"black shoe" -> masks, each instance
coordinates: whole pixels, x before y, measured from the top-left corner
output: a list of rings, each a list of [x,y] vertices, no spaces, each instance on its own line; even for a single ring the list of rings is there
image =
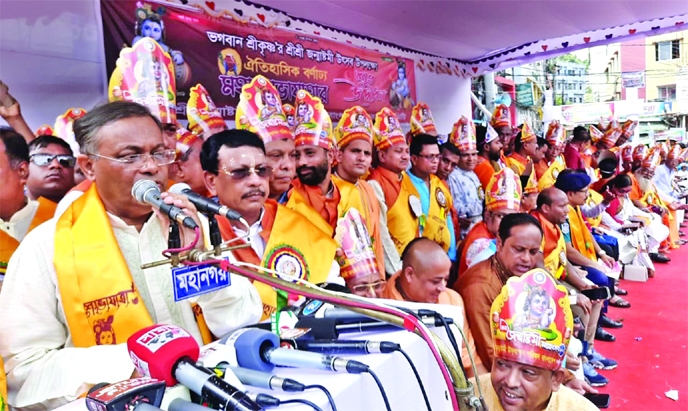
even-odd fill
[[[595,335],[595,340],[598,340],[608,342],[614,342],[616,339],[616,337],[603,329],[599,326],[598,325]]]
[[[605,315],[601,315],[599,319],[598,324],[599,327],[616,329],[621,328],[623,327],[623,323],[619,321],[616,321],[611,319]]]
[[[618,287],[615,287],[614,293],[617,295],[623,296],[628,295],[628,292],[626,290],[622,289],[617,286]]]
[[[684,237],[686,235],[683,231],[679,230],[678,233],[680,237]]]
[[[671,259],[665,255],[660,253],[649,253],[650,258],[653,262],[662,263],[667,263],[671,261]]]

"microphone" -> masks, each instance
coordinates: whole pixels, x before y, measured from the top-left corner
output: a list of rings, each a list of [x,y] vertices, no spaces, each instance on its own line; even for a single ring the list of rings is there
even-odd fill
[[[270,372],[276,366],[304,368],[309,368],[336,372],[359,373],[368,372],[369,367],[360,362],[330,355],[325,355],[283,348],[278,348],[280,344],[279,338],[273,333],[254,328],[239,330],[221,339],[220,343],[235,347],[236,357],[231,359],[230,364],[259,371]]]
[[[140,203],[150,205],[164,213],[171,219],[191,229],[195,229],[199,227],[194,220],[183,212],[183,210],[170,204],[165,203],[160,197],[161,192],[157,184],[150,180],[139,180],[132,186],[132,196]]]
[[[322,313],[318,312],[314,317],[331,318],[337,319],[344,323],[349,322],[355,322],[359,321],[364,322],[375,322],[380,321],[345,308],[330,306],[323,308]],[[404,311],[417,317],[428,327],[438,327],[443,326],[443,323],[437,319],[438,314],[437,312],[425,309],[411,309],[395,306],[392,303],[391,305],[400,310]],[[448,324],[453,324],[453,319],[448,317],[444,317]]]
[[[249,226],[242,216],[238,212],[218,203],[191,190],[191,187],[185,183],[176,183],[169,188],[168,192],[175,194],[180,194],[186,196],[196,207],[198,211],[211,214],[215,214],[223,216],[231,220],[236,220],[247,226]]]
[[[259,411],[263,408],[251,400],[247,395],[220,378],[210,370],[196,364],[200,350],[197,342],[188,332],[179,327],[172,325],[154,325],[145,328],[135,333],[128,339],[127,344],[131,359],[140,373],[164,381],[169,386],[173,386],[178,382],[185,386],[211,404],[225,410],[246,411]]]
[[[86,398],[86,406],[91,411],[162,411],[157,407],[161,404],[165,389],[165,382],[147,378],[136,378],[102,386],[96,389],[90,390]]]
[[[305,385],[289,378],[284,378],[264,372],[254,370],[246,368],[230,366],[229,368],[242,383],[250,386],[285,392],[300,392],[305,390]]]
[[[334,340],[338,338],[341,333],[377,331],[396,330],[401,329],[396,325],[378,321],[359,321],[354,322],[348,321],[343,322],[339,319],[327,318],[303,317],[295,324],[294,328],[300,328],[309,329],[314,339]]]
[[[302,350],[311,352],[326,353],[349,354],[362,354],[385,353],[392,353],[401,349],[400,345],[392,342],[382,341],[367,341],[345,340],[301,340],[297,339],[288,341],[296,350]]]

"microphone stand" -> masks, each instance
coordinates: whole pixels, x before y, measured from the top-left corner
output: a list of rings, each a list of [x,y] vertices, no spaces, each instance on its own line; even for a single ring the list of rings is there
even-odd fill
[[[488,411],[483,400],[475,396],[472,383],[465,378],[464,372],[453,352],[437,335],[430,331],[428,339],[421,329],[414,325],[411,315],[391,307],[377,305],[360,300],[354,300],[343,294],[325,290],[315,286],[302,286],[272,275],[232,264],[224,260],[218,260],[217,249],[209,251],[192,250],[187,254],[179,257],[180,261],[205,262],[221,269],[268,285],[286,292],[302,295],[306,297],[324,301],[397,326],[404,328],[421,336],[427,343],[436,346],[441,358],[436,358],[440,368],[445,367],[451,378],[453,385],[448,386],[450,399],[456,410],[467,411]],[[168,264],[171,260],[167,259],[156,262],[142,265],[143,269],[153,266]],[[220,247],[221,252],[237,249],[250,246],[247,244],[229,247]]]

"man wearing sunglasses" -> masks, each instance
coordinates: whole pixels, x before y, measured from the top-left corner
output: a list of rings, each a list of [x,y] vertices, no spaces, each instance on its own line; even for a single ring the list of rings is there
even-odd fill
[[[28,232],[53,216],[55,211],[56,204],[43,198],[37,201],[27,198],[24,192],[24,188],[29,172],[29,149],[24,138],[12,129],[8,128],[0,128],[0,177],[3,187],[0,191],[0,288],[10,259],[17,248]]]
[[[29,176],[26,184],[30,198],[35,200],[41,197],[45,198],[55,203],[59,202],[74,185],[74,169],[76,161],[71,148],[67,142],[57,137],[51,136],[40,136],[29,144],[30,161],[29,166]]]
[[[217,217],[223,240],[238,244],[246,243],[251,246],[232,251],[232,257],[239,261],[282,273],[286,279],[302,279],[312,283],[339,282],[339,264],[334,260],[337,243],[299,213],[279,204],[274,199],[268,199],[269,180],[272,169],[268,164],[264,143],[258,135],[248,130],[227,130],[214,135],[204,142],[201,153],[201,163],[207,188],[211,196],[217,196],[220,203],[239,213],[250,227],[245,226],[239,221],[229,220],[222,216]],[[263,314],[262,319],[266,319],[279,308],[289,302],[290,296],[277,292],[271,287],[258,282],[253,282],[263,302]]]
[[[174,161],[175,153],[164,145],[161,123],[144,106],[130,102],[113,102],[95,108],[74,123],[75,137],[80,146],[79,165],[93,185],[61,214],[32,231],[18,248],[9,265],[0,299],[0,309],[4,314],[0,327],[0,352],[6,363],[9,403],[12,408],[54,409],[85,394],[93,383],[125,380],[136,374],[125,343],[134,332],[156,323],[174,324],[183,328],[201,344],[209,343],[214,335],[223,335],[260,319],[260,300],[256,290],[246,278],[231,274],[231,286],[190,300],[174,301],[170,280],[170,265],[143,270],[142,263],[160,260],[161,254],[168,246],[169,219],[153,211],[149,205],[139,203],[131,196],[132,186],[139,180],[153,180],[162,191],[168,178],[168,165]],[[199,224],[195,208],[184,196],[163,195],[166,201],[182,209]],[[192,245],[196,232],[180,226],[182,245]]]

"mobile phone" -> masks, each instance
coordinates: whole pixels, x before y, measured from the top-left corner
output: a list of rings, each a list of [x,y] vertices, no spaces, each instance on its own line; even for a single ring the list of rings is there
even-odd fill
[[[610,291],[608,287],[599,287],[595,288],[582,290],[579,292],[584,295],[593,301],[598,300],[606,300],[611,298]]]
[[[597,407],[603,409],[609,408],[610,404],[610,394],[597,394],[587,393],[583,396],[590,401]]]

